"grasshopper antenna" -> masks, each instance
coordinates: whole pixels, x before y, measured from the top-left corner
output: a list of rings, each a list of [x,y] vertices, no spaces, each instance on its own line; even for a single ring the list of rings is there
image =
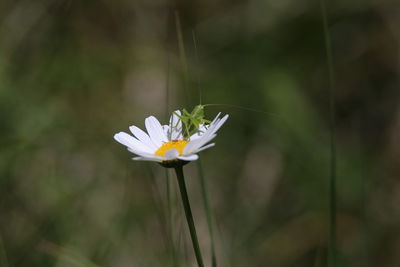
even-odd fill
[[[188,71],[187,57],[186,56],[184,43],[182,27],[180,17],[178,10],[175,10],[174,15],[175,13],[175,19],[178,47],[181,63],[181,65],[183,73],[183,84],[186,101],[186,103],[189,103],[189,96],[190,98],[188,87],[189,76]]]
[[[199,59],[198,55],[197,40],[195,30],[192,29],[192,36],[194,47],[195,59],[195,63],[198,68],[199,65]],[[200,80],[198,75],[196,75],[196,81],[199,94],[200,104],[201,106],[202,102],[202,92],[200,84]]]
[[[232,107],[236,108],[253,112],[265,114],[271,116],[278,116],[278,115],[274,113],[268,112],[262,110],[250,108],[237,105],[231,104],[205,104],[203,105],[204,107],[211,106],[221,106]]]

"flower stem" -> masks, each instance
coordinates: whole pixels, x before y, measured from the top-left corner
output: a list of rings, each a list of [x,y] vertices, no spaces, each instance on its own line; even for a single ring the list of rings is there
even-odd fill
[[[176,248],[175,248],[173,227],[172,218],[172,203],[171,194],[170,177],[169,172],[167,168],[165,168],[166,178],[166,185],[167,205],[167,218],[168,232],[169,232],[168,236],[170,245],[171,253],[172,266],[176,267],[178,264],[176,253]]]
[[[184,177],[183,170],[182,166],[176,166],[175,169],[176,174],[180,190],[182,201],[184,207],[186,218],[188,225],[191,237],[193,247],[198,265],[200,267],[204,267],[204,266],[198,240],[195,227],[193,218],[191,210],[185,182]]]

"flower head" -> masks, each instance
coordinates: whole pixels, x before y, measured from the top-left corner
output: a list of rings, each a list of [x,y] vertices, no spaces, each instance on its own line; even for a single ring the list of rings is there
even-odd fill
[[[145,119],[145,125],[147,133],[135,126],[128,127],[134,136],[121,132],[114,135],[114,139],[127,147],[129,151],[137,155],[133,160],[141,160],[158,162],[167,167],[172,167],[177,164],[182,164],[199,159],[197,153],[215,145],[215,143],[207,144],[216,137],[216,133],[228,118],[228,114],[221,118],[220,113],[208,124],[200,124],[196,132],[188,137],[184,135],[184,125],[182,125],[181,112],[178,110],[172,114],[168,125],[162,125],[153,115]]]

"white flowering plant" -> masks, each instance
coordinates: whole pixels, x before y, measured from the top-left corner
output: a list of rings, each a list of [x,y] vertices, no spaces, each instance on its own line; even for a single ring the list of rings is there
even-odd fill
[[[215,145],[215,143],[208,143],[216,137],[216,133],[229,117],[228,114],[220,118],[221,112],[209,123],[205,122],[197,125],[189,124],[185,116],[180,110],[175,110],[171,116],[168,125],[162,125],[153,115],[145,119],[145,126],[148,133],[133,125],[129,127],[132,135],[124,132],[120,132],[114,135],[114,139],[128,148],[128,150],[138,156],[132,159],[137,160],[153,161],[161,163],[164,167],[173,167],[177,164],[184,164],[188,162],[197,160],[199,158],[198,153]]]

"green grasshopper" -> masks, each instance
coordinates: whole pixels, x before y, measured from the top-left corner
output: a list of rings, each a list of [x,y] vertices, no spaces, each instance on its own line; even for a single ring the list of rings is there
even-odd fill
[[[181,110],[183,114],[180,115],[175,113],[175,115],[179,117],[179,118],[182,123],[182,131],[185,138],[189,138],[192,135],[199,131],[199,128],[201,124],[208,124],[212,121],[204,119],[204,109],[205,105],[196,105],[193,110],[189,112],[185,109]],[[177,126],[172,126],[175,127]]]
[[[226,104],[200,104],[195,106],[193,110],[189,112],[185,109],[181,110],[183,114],[179,115],[180,114],[174,113],[179,118],[182,123],[182,133],[184,137],[188,139],[192,135],[199,131],[199,128],[201,124],[206,125],[212,122],[204,118],[205,116],[204,112],[204,108],[208,106],[224,106],[231,107],[248,111],[260,113],[277,116],[275,114],[256,109],[248,108],[236,105]],[[172,127],[177,127],[177,124]]]

